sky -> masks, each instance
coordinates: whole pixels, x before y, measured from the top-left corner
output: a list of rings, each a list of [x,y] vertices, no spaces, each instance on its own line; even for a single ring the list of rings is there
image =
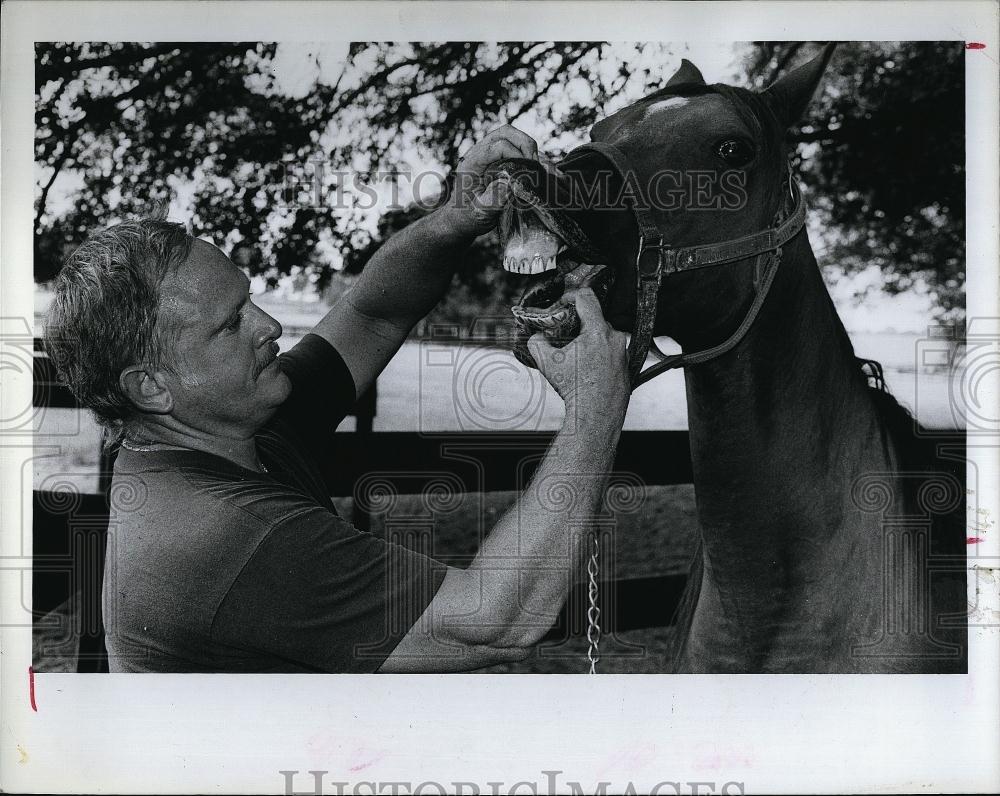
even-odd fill
[[[923,333],[930,322],[933,299],[919,284],[915,290],[892,297],[873,289],[861,303],[854,298],[859,290],[877,284],[880,274],[877,267],[850,277],[841,277],[828,285],[844,324],[852,331],[879,331],[888,329]],[[343,77],[346,89],[355,75],[364,72],[364,64],[357,64],[343,76],[349,42],[294,43],[278,45],[275,57],[264,72],[249,81],[250,88],[261,93],[300,97],[309,92],[315,84],[334,85]],[[655,74],[660,71],[666,80],[686,57],[699,68],[708,82],[733,82],[746,45],[726,43],[675,43],[667,46],[651,45],[637,53],[633,43],[611,44],[612,52],[628,61],[632,71],[648,68]],[[580,141],[578,133],[566,132],[559,134],[538,115],[530,113],[518,118],[516,125],[539,141],[541,151],[553,146],[564,149]],[[58,214],[70,205],[81,181],[80,174],[69,170],[59,175],[49,195],[47,210]],[[175,194],[169,210],[170,218],[182,221],[189,216],[196,180],[175,179],[172,184]],[[414,173],[442,170],[443,164],[423,159],[403,141],[405,164]],[[391,200],[387,185],[380,193],[380,200],[365,212],[361,225],[374,233],[377,222]],[[344,136],[349,137],[353,131],[346,129],[328,129],[320,136],[320,147],[330,152]],[[602,111],[611,113],[637,99],[642,90],[635,83],[635,88],[621,93]],[[338,265],[340,256],[329,241],[321,245],[321,253]],[[294,290],[291,278],[285,277],[279,285],[279,290],[287,295]],[[821,246],[821,230],[814,226],[810,234],[814,247]],[[398,197],[405,204],[413,199],[405,183]],[[565,88],[565,105],[569,104],[574,88],[571,84]],[[257,278],[254,290],[264,290],[263,280]],[[303,295],[302,300],[314,300],[315,296]],[[39,169],[39,180],[45,176]]]

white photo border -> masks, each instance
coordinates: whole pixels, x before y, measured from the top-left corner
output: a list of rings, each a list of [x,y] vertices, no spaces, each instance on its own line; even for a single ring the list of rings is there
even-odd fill
[[[477,783],[482,793],[507,792],[518,782],[534,783],[541,793],[555,780],[564,792],[579,781],[585,793],[608,781],[607,792],[644,792],[661,782],[690,783],[741,784],[745,792],[986,792],[1000,789],[1000,546],[995,532],[978,546],[979,557],[970,559],[970,594],[994,624],[970,629],[969,675],[842,676],[490,675],[407,676],[141,675],[35,674],[34,708],[29,698],[30,620],[22,610],[20,568],[31,563],[31,493],[21,474],[33,451],[30,436],[0,439],[2,670],[0,764],[3,790],[18,792],[155,793],[284,793],[283,771],[299,771],[294,788],[312,793],[312,770],[324,771],[325,792],[358,792],[355,783],[439,783],[450,793],[457,783]],[[719,3],[473,2],[7,2],[2,9],[2,324],[32,318],[33,78],[35,41],[591,40],[631,41],[866,40],[958,40],[985,44],[966,53],[968,275],[966,304],[971,330],[1000,339],[997,222],[1000,212],[998,161],[998,15],[993,2],[725,2]],[[998,517],[998,437],[969,438],[969,454],[978,470],[978,505]],[[30,405],[31,377],[5,373],[0,386],[3,407]],[[979,395],[997,406],[999,374],[994,370]]]

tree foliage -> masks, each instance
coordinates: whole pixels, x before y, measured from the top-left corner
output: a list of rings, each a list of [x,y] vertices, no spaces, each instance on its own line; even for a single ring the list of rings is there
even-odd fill
[[[882,288],[891,293],[908,290],[921,281],[935,295],[944,320],[960,320],[964,303],[965,261],[965,205],[964,46],[962,42],[845,43],[838,45],[819,93],[802,123],[790,135],[802,156],[799,170],[811,191],[810,206],[822,214],[823,225],[829,230],[822,260],[851,272],[874,265],[882,270]],[[789,66],[813,54],[815,48],[799,43],[756,43],[745,65],[752,85],[766,86]]]
[[[246,258],[250,270],[276,277],[299,267],[314,270],[323,284],[332,275],[331,258],[317,256],[317,243],[348,253],[367,239],[353,208],[317,207],[283,199],[290,169],[319,160],[330,169],[361,170],[387,169],[399,162],[403,140],[432,162],[454,163],[458,149],[499,115],[512,121],[541,103],[547,93],[580,74],[579,62],[587,53],[599,54],[601,43],[457,43],[437,44],[351,44],[344,57],[348,67],[331,83],[317,78],[305,89],[291,94],[276,89],[273,68],[277,45],[262,43],[189,44],[87,43],[45,43],[36,46],[36,160],[39,170],[35,223],[35,276],[40,281],[51,278],[65,253],[91,230],[124,215],[150,212],[155,205],[168,202],[178,181],[196,184],[190,223],[195,234],[251,248]],[[59,176],[78,175],[81,183],[68,212],[49,213],[48,195]],[[585,120],[595,117],[599,102],[583,107],[570,104],[566,115]],[[607,99],[599,88],[595,98]]]
[[[320,289],[338,274],[356,272],[388,231],[408,222],[417,211],[391,207],[379,222],[357,205],[289,200],[289,174],[316,160],[335,173],[385,171],[407,163],[453,165],[460,151],[491,125],[530,119],[552,136],[542,146],[557,153],[577,143],[603,111],[658,86],[666,77],[658,67],[671,57],[668,46],[638,43],[630,52],[598,42],[533,42],[363,43],[344,45],[340,67],[331,69],[319,47],[312,54],[313,68],[291,89],[275,78],[281,45],[265,43],[44,43],[36,45],[36,155],[35,276],[40,282],[52,278],[65,254],[89,232],[126,215],[146,213],[181,191],[190,191],[192,233],[214,239],[251,271],[274,281],[286,273],[307,273]],[[792,135],[799,144],[804,182],[830,230],[826,258],[850,270],[878,265],[889,290],[902,290],[920,280],[936,293],[945,312],[960,313],[964,265],[962,46],[927,43],[883,44],[842,44],[809,118]],[[460,315],[467,301],[472,311],[491,311],[512,288],[486,238],[459,275],[459,289],[440,310],[444,316]],[[741,83],[761,86],[808,55],[812,45],[761,43],[749,47]],[[68,202],[52,202],[56,194],[70,197]]]

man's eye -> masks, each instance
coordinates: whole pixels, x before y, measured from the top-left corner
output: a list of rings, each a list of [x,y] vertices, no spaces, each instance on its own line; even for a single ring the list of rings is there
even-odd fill
[[[716,154],[729,165],[736,167],[740,167],[744,166],[754,159],[755,152],[753,147],[746,139],[727,139],[720,142],[716,145]]]
[[[228,330],[233,330],[237,329],[240,325],[244,314],[241,309],[224,328]],[[251,296],[253,295],[253,291],[248,291],[248,295]]]

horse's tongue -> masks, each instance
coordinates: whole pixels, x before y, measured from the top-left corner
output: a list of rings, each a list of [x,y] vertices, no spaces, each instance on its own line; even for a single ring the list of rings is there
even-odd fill
[[[535,331],[551,328],[576,321],[575,307],[571,300],[564,299],[565,293],[584,287],[595,287],[602,298],[606,293],[610,274],[604,265],[586,264],[576,265],[567,260],[558,271],[533,277],[521,299],[512,310],[516,320],[524,326]]]
[[[584,287],[596,287],[595,283],[602,278],[602,274],[608,268],[604,265],[589,263],[583,263],[573,268],[565,273],[565,287],[566,291],[577,289]],[[603,276],[607,277],[610,272],[606,272]]]
[[[525,290],[516,306],[521,309],[544,310],[557,302],[566,290],[564,276],[561,270],[555,270],[529,276]]]
[[[511,308],[515,320],[516,330],[512,350],[517,360],[530,367],[537,367],[526,343],[534,333],[543,332],[554,346],[561,347],[580,334],[581,325],[574,301],[564,297],[567,291],[584,287],[592,287],[602,304],[606,298],[613,273],[603,265],[585,264],[570,268],[571,262],[560,263],[560,270],[543,274],[531,279],[531,283],[518,305]]]

